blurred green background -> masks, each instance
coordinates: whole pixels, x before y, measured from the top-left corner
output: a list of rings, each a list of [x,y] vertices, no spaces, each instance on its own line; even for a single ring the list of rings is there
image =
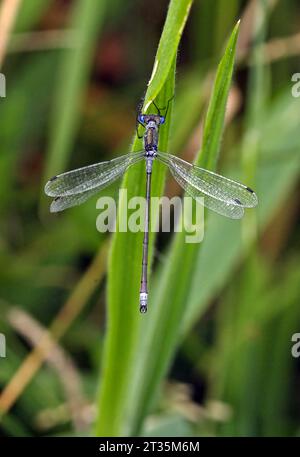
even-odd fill
[[[128,364],[111,331],[106,294],[107,270],[111,235],[97,233],[95,199],[58,215],[49,215],[49,201],[42,192],[48,178],[59,172],[111,158],[130,150],[135,127],[136,106],[146,90],[168,8],[169,1],[105,0],[2,0],[0,7],[0,69],[6,78],[6,98],[0,98],[0,331],[6,336],[6,358],[0,358],[0,434],[4,436],[67,436],[112,434],[156,436],[294,436],[300,435],[300,359],[292,357],[292,335],[300,331],[299,155],[300,143],[299,115],[300,99],[292,96],[292,75],[300,71],[300,6],[298,0],[199,0],[194,2],[182,37],[177,58],[176,86],[170,131],[170,152],[192,161],[200,147],[204,120],[215,74],[226,43],[237,21],[241,18],[235,70],[227,105],[226,125],[217,169],[226,175],[247,183],[257,191],[260,204],[257,210],[249,211],[241,222],[228,220],[207,211],[204,242],[195,248],[189,259],[190,274],[184,279],[185,259],[178,259],[178,275],[165,274],[176,248],[172,234],[159,233],[155,242],[151,286],[152,301],[148,315],[140,318],[137,303],[119,303],[138,316],[137,332],[130,342],[126,336],[127,321],[119,320],[120,331],[131,348],[127,383],[118,385],[118,368],[114,369],[103,358],[103,346],[115,367]],[[164,291],[175,290],[179,312],[176,321],[164,309]],[[181,193],[171,177],[167,175],[165,191],[169,196]],[[116,397],[98,394],[103,382],[114,386]],[[119,182],[101,193],[117,197]],[[113,424],[106,420],[110,411],[119,411]],[[168,345],[165,351],[157,340],[155,331]],[[139,346],[140,335],[146,335],[148,345]],[[130,272],[130,259],[124,257],[125,268]],[[164,328],[171,328],[172,334],[164,333]]]

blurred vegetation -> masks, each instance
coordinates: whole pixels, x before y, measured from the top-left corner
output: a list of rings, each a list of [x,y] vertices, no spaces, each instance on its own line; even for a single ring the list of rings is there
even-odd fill
[[[147,2],[142,1],[46,0],[1,1],[0,24],[11,24],[1,69],[6,78],[6,98],[0,98],[0,333],[6,334],[7,358],[0,358],[0,434],[4,436],[78,435],[211,436],[296,436],[300,434],[300,360],[291,356],[292,335],[300,331],[299,154],[300,146],[299,113],[300,99],[292,97],[292,74],[299,72],[300,9],[298,0],[229,0],[173,1]],[[141,317],[137,308],[142,234],[102,234],[96,231],[96,199],[58,215],[48,214],[49,201],[43,194],[44,183],[52,174],[114,157],[140,145],[134,136],[136,105],[145,93],[145,105],[154,98],[163,106],[175,89],[175,98],[165,130],[161,130],[161,148],[246,183],[258,191],[259,209],[247,212],[242,222],[231,221],[206,211],[204,241],[198,245],[183,244],[182,235],[161,233],[151,239],[152,265],[149,314]],[[163,168],[155,163],[153,193],[173,195],[181,192]],[[144,165],[129,171],[122,184],[131,196],[144,194]],[[119,181],[101,193],[118,198]],[[153,66],[158,68],[146,92]],[[6,36],[0,34],[0,55]],[[237,43],[237,20],[241,19]],[[232,61],[236,63],[231,81]]]

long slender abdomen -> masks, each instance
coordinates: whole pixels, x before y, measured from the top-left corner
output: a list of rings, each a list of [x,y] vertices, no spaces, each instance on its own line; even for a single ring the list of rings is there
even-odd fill
[[[143,244],[142,269],[141,279],[140,296],[140,313],[147,313],[148,301],[148,250],[149,240],[150,218],[150,204],[151,188],[151,184],[152,164],[153,158],[146,158],[146,171],[147,175],[146,184],[146,201],[145,224]]]

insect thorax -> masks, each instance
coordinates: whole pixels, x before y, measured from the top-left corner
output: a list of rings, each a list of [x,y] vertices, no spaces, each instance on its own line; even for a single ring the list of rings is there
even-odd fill
[[[153,121],[150,121],[146,126],[146,131],[144,135],[144,147],[145,151],[150,151],[157,150],[158,140],[158,128],[157,124]]]

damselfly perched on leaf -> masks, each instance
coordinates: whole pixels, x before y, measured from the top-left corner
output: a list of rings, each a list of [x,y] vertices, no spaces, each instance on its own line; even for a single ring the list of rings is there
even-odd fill
[[[206,207],[228,218],[239,219],[243,217],[244,209],[254,207],[258,204],[257,197],[253,190],[242,184],[212,172],[196,166],[173,155],[158,150],[159,128],[164,123],[168,110],[169,102],[164,116],[161,115],[161,110],[155,105],[159,114],[138,114],[137,122],[145,128],[145,132],[143,136],[144,150],[127,154],[112,160],[91,165],[55,176],[48,181],[45,187],[45,193],[54,198],[50,208],[50,212],[57,212],[82,203],[123,175],[128,168],[144,159],[146,163],[146,200],[145,223],[140,294],[140,311],[143,313],[147,312],[148,295],[147,273],[148,269],[148,245],[149,241],[151,180],[153,161],[156,159],[167,166],[176,180],[185,191],[194,198],[200,197]]]

